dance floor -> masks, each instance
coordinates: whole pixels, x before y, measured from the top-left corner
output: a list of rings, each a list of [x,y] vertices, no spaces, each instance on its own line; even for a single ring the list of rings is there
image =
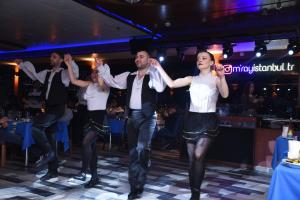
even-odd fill
[[[5,167],[0,168],[0,199],[73,199],[125,200],[127,198],[129,187],[127,180],[127,170],[128,158],[125,152],[112,151],[114,152],[103,151],[99,153],[98,170],[101,180],[100,184],[90,189],[84,189],[83,182],[74,180],[71,177],[79,172],[81,164],[79,154],[75,154],[70,157],[66,156],[60,158],[59,177],[45,181],[39,181],[38,177],[42,176],[46,170],[36,173],[33,168],[24,168],[23,163],[19,162],[8,161]],[[235,168],[209,164],[207,169],[204,183],[202,185],[202,192],[201,199],[248,200],[252,199],[254,200],[265,199],[269,184],[270,177],[265,175],[257,174],[251,171]],[[179,159],[178,151],[153,151],[152,158],[152,164],[144,194],[142,199],[149,200],[182,200],[189,199],[190,195],[187,170],[187,162]]]

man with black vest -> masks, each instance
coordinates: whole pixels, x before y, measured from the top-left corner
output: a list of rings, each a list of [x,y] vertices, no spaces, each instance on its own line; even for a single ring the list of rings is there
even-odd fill
[[[111,76],[109,66],[106,64],[98,67],[99,76],[103,78],[106,84],[112,87],[123,89],[127,89],[127,94],[126,111],[128,114],[127,128],[128,138],[129,154],[130,160],[128,176],[131,189],[127,199],[134,199],[139,198],[143,191],[146,180],[147,173],[150,163],[151,138],[155,128],[156,122],[156,118],[155,113],[157,96],[158,92],[163,92],[165,85],[161,77],[154,67],[149,64],[153,61],[146,50],[136,52],[135,63],[137,67],[137,71],[133,73],[125,72],[114,77]]]
[[[19,59],[15,60],[19,67],[23,71],[27,74],[27,76],[33,80],[37,80],[43,84],[43,90],[42,94],[45,101],[45,112],[41,115],[37,117],[33,120],[32,130],[32,134],[35,141],[39,148],[44,152],[44,156],[41,160],[37,162],[37,167],[41,166],[48,163],[48,170],[47,174],[42,177],[41,176],[41,180],[45,180],[59,176],[58,175],[58,163],[56,155],[56,144],[55,140],[56,122],[63,116],[67,99],[67,87],[69,86],[70,80],[67,69],[61,67],[65,56],[65,59],[72,59],[70,54],[65,55],[58,51],[51,53],[50,62],[52,69],[50,70],[45,70],[38,72],[36,72],[35,68],[31,62],[27,61],[23,62],[23,61]],[[78,78],[79,70],[77,65],[73,60],[72,62],[73,70]]]

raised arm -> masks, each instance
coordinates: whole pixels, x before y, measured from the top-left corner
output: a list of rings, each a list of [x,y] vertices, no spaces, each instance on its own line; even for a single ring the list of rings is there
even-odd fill
[[[229,90],[227,82],[225,77],[224,68],[223,66],[216,66],[216,72],[218,77],[217,78],[216,82],[218,89],[220,93],[223,98],[227,98],[229,95]]]
[[[72,58],[73,57],[69,54],[65,54],[64,57],[67,58],[70,65],[72,69],[74,77],[77,79],[79,76],[79,68],[78,66]],[[70,81],[70,77],[67,69],[66,69],[62,71],[61,76],[62,81],[65,86],[68,87],[71,80]],[[80,85],[79,87],[81,87]]]
[[[73,70],[73,62],[75,61],[73,61],[71,56],[67,54],[64,57],[64,61],[68,68],[67,70],[68,72],[68,77],[72,84],[73,84],[80,87],[88,87],[88,85],[92,82],[88,81],[85,81],[77,79],[75,74]]]
[[[98,81],[99,87],[100,87],[102,91],[109,91],[109,86],[107,86],[103,79],[104,78],[98,77]]]
[[[164,82],[163,78],[159,72],[154,66],[150,66],[149,70],[150,80],[148,84],[149,84],[149,87],[154,89],[158,92],[163,92],[166,86],[165,82]]]
[[[44,70],[40,72],[37,73],[35,68],[33,64],[31,62],[27,61],[24,62],[20,59],[16,59],[15,61],[18,66],[28,77],[34,81],[37,80],[41,83],[44,84],[48,70]]]
[[[186,86],[190,85],[192,80],[192,76],[188,76],[183,78],[175,79],[177,80],[172,80],[164,70],[158,61],[154,59],[151,59],[151,65],[155,68],[156,68],[162,78],[167,85],[171,88],[177,88]]]
[[[98,73],[98,81],[99,87],[100,87],[102,91],[109,91],[109,86],[106,85],[108,84],[106,84],[101,76],[100,77]],[[103,59],[96,57],[95,60],[96,66],[102,66],[103,64]]]
[[[116,88],[121,89],[126,89],[127,87],[127,78],[130,73],[131,72],[125,72],[121,74],[117,75],[114,77],[111,75],[109,66],[106,64],[104,64],[96,60],[96,64],[98,72],[98,76],[102,78],[107,86]]]

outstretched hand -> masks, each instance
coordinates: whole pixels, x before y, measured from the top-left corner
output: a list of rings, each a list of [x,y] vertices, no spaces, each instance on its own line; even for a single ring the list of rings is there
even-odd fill
[[[72,58],[71,54],[65,54],[64,57],[64,61],[66,65],[71,65],[73,59]]]

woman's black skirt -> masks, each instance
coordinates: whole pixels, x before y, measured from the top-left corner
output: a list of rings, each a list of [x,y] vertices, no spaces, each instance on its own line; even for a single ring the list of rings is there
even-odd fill
[[[87,114],[87,123],[84,127],[84,134],[86,134],[90,131],[94,131],[97,132],[98,135],[102,135],[107,133],[108,132],[108,128],[105,126],[104,125],[104,119],[106,112],[105,110],[98,110],[94,111],[88,111]]]
[[[216,113],[203,113],[189,112],[185,115],[184,122],[183,137],[190,143],[197,143],[199,139],[204,137],[208,138],[213,139],[218,135],[219,131],[219,122]]]
[[[87,121],[93,120],[95,122],[102,125],[103,123],[106,112],[105,110],[97,110],[93,111],[88,111],[87,114]]]

